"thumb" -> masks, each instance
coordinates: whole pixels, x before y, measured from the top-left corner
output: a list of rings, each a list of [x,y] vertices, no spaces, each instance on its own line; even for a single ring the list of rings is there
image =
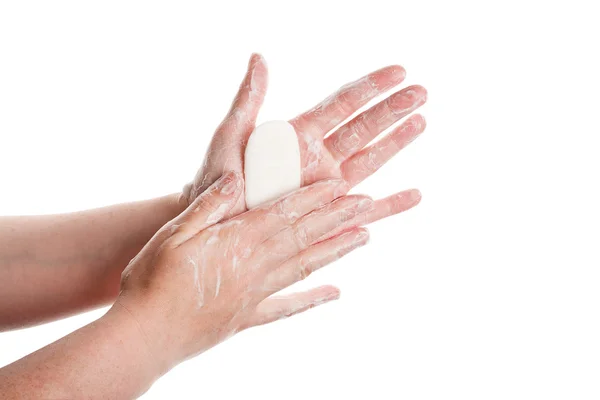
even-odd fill
[[[211,141],[204,165],[199,171],[195,179],[199,184],[188,189],[190,192],[188,197],[194,199],[216,180],[218,176],[228,170],[243,171],[243,152],[247,141],[255,126],[259,111],[263,103],[266,94],[268,77],[267,67],[264,58],[256,53],[251,56],[246,73],[228,113],[217,129]]]
[[[263,103],[266,94],[268,79],[268,73],[266,63],[261,54],[253,53],[249,61],[247,72],[240,86],[237,94],[224,121],[225,124],[229,125],[229,132],[234,139],[245,141],[254,128],[259,111]]]
[[[186,241],[193,236],[210,226],[220,222],[235,205],[240,195],[243,191],[243,180],[240,173],[229,171],[224,174],[199,196],[195,200],[188,208],[172,221],[171,228],[174,232],[172,238],[176,246]]]

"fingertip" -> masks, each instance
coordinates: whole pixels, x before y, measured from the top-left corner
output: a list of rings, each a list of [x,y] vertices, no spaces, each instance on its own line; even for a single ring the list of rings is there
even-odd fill
[[[423,86],[419,85],[411,85],[400,91],[403,93],[412,94],[413,97],[417,103],[422,104],[426,102],[428,94],[427,90]]]
[[[427,123],[425,117],[421,114],[413,114],[409,119],[413,124],[415,127],[415,131],[419,132],[419,133],[424,131],[426,127]]]
[[[426,122],[424,117],[420,114],[413,114],[397,128],[396,132],[399,134],[398,139],[400,148],[404,148],[418,137],[422,133],[423,133],[426,127]]]
[[[363,197],[358,200],[357,211],[361,213],[366,212],[372,210],[374,203],[373,199],[369,196],[360,196]]]
[[[257,52],[253,52],[251,55],[249,62],[249,66],[254,66],[256,63],[261,62],[265,59],[264,58],[261,54]]]
[[[372,81],[377,88],[379,90],[383,92],[388,90],[402,82],[405,79],[406,73],[405,69],[399,65],[390,65],[379,70],[375,72],[371,75]]]
[[[368,243],[370,239],[370,233],[367,228],[361,227],[360,227],[356,229],[357,231],[355,241],[356,244],[363,245]]]
[[[268,72],[265,59],[260,53],[253,53],[250,59],[248,70],[249,88],[252,93],[258,93],[259,95],[252,98],[259,99],[259,103],[262,103],[268,86]]]
[[[265,58],[259,53],[252,53],[252,54],[250,58],[248,69],[259,70],[264,74],[266,75],[267,73],[267,64]]]
[[[326,237],[322,243],[329,244],[331,245],[330,250],[335,253],[335,260],[342,258],[353,251],[367,244],[371,238],[368,230],[362,227],[353,226],[341,232],[337,232],[333,235]]]
[[[330,299],[331,300],[338,300],[341,296],[341,290],[339,289],[334,287],[335,290],[332,295]]]
[[[390,78],[391,79],[395,81],[402,81],[406,76],[406,70],[400,65],[391,65],[389,66],[384,68],[383,71],[387,71],[386,72]]]
[[[423,102],[426,102],[428,98],[428,92],[426,88],[422,86],[419,85],[419,87],[423,95],[422,98]]]
[[[420,203],[420,202],[422,198],[422,194],[420,190],[415,188],[416,189],[411,189],[404,192],[404,198],[407,200],[410,207],[413,207]]]
[[[334,286],[330,285],[325,285],[314,289],[319,292],[319,295],[315,301],[316,305],[321,304],[325,302],[339,299],[341,295],[340,289]]]

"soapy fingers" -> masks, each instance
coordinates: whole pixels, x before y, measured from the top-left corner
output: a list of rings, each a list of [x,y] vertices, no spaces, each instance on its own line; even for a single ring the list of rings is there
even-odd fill
[[[268,265],[267,272],[281,263],[303,251],[315,243],[322,237],[352,219],[371,210],[374,202],[368,197],[352,195],[342,197],[304,216],[264,242],[259,247],[259,265]]]
[[[277,321],[308,310],[314,307],[336,300],[340,297],[340,292],[338,288],[328,285],[315,288],[307,291],[295,293],[287,295],[275,296],[266,299],[257,306],[254,312],[241,327],[240,330]]]
[[[372,99],[389,90],[403,81],[407,72],[399,64],[380,69],[344,86],[310,110],[299,115],[290,121],[297,131],[316,137],[323,137],[332,129]]]
[[[338,196],[339,183],[316,183],[272,204],[220,222],[242,191],[242,175],[229,171],[197,198],[182,215],[163,227],[131,262],[123,273],[119,303],[136,322],[162,365],[174,365],[186,358],[209,348],[246,327],[269,321],[307,309],[336,297],[319,290],[293,296],[264,300],[267,296],[289,285],[366,242],[365,231],[358,229],[320,244],[320,238],[351,220],[371,210],[372,200],[365,196]],[[297,216],[273,216],[273,210],[280,210],[285,202],[296,208]]]
[[[197,196],[205,190],[217,179],[227,171],[243,172],[243,153],[245,144],[255,125],[259,110],[264,100],[267,88],[268,74],[266,63],[263,57],[258,54],[253,54],[250,59],[246,73],[230,109],[213,136],[202,167],[198,170],[192,182],[184,187],[182,196],[190,205]],[[228,216],[236,215],[246,210],[245,202],[242,195]]]
[[[257,116],[266,94],[268,80],[266,64],[264,58],[259,54],[254,53],[251,57],[249,63],[247,72],[233,101],[230,109],[222,124],[223,133],[228,139],[233,141],[238,140],[245,142],[253,129]]]
[[[174,233],[171,240],[174,245],[179,245],[192,237],[209,226],[221,221],[234,206],[242,191],[243,187],[243,180],[239,174],[230,170],[222,176],[197,198],[185,211],[172,221],[171,225],[171,229]]]
[[[357,226],[364,226],[377,221],[406,211],[418,205],[421,200],[421,192],[417,189],[409,189],[375,201],[370,211],[359,215],[343,224],[322,237],[321,240],[327,239],[339,234],[339,233]]]
[[[303,280],[317,270],[335,261],[368,242],[369,234],[365,228],[356,228],[356,227],[343,232],[334,237],[319,242],[311,246],[304,251],[289,259],[283,263],[276,269],[267,275],[262,285],[262,289],[265,296],[269,296],[299,281]]]
[[[355,81],[343,86],[336,92],[308,111],[297,116],[290,121],[296,132],[301,155],[302,185],[306,186],[318,181],[329,179],[344,179],[347,184],[345,192],[375,172],[425,129],[425,120],[420,115],[414,115],[371,146],[366,146],[382,132],[424,104],[427,98],[427,92],[423,87],[416,85],[400,90],[349,121],[327,136],[330,131],[374,98],[392,89],[403,81],[406,73],[402,66],[392,65],[373,72]],[[245,143],[254,128],[259,109],[263,102],[267,86],[267,69],[264,57],[253,53],[238,93],[226,117],[214,135],[203,166],[198,172],[193,182],[185,187],[183,195],[189,204],[227,170],[243,173]],[[294,211],[294,207],[281,202],[265,218],[265,225],[270,226],[273,219],[299,218],[302,214]],[[389,200],[375,202],[372,219],[379,219],[396,213],[397,208],[389,207]],[[248,210],[243,194],[225,217],[230,218]]]
[[[417,114],[410,117],[403,123],[381,139],[370,146],[365,148],[353,155],[342,163],[340,167],[344,178],[350,186],[354,186],[374,173],[401,150],[417,138],[424,130],[426,126],[425,120],[421,115]]]
[[[327,179],[299,189],[273,202],[249,211],[244,215],[244,219],[252,223],[260,223],[263,228],[261,235],[257,239],[264,240],[283,229],[288,225],[293,223],[300,218],[315,209],[331,202],[346,193],[348,188],[345,182],[340,179]]]
[[[341,161],[345,160],[364,147],[382,132],[394,124],[414,111],[420,106],[425,103],[427,94],[425,89],[421,86],[416,85],[405,88],[399,91],[367,110],[357,116],[334,132],[325,139],[325,144],[328,149],[336,160]]]
[[[322,179],[343,177],[351,188],[373,174],[425,129],[425,119],[419,115],[413,115],[385,136],[370,146],[366,146],[385,131],[423,105],[427,99],[427,91],[422,86],[414,85],[394,93],[374,106],[359,114],[335,130],[330,131],[361,108],[369,101],[391,89],[404,80],[405,70],[399,66],[390,66],[374,72],[356,81],[346,85],[312,109],[290,120],[296,131],[300,147],[302,163],[302,184],[307,185]]]

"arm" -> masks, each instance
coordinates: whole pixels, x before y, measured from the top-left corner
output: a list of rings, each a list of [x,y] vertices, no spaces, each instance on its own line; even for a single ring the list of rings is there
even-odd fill
[[[127,264],[159,228],[179,214],[208,186],[190,196],[191,187],[198,188],[210,174],[211,183],[221,175],[223,167],[227,164],[235,171],[241,171],[242,147],[230,147],[227,152],[220,151],[218,157],[208,157],[202,170],[190,184],[186,185],[182,194],[175,194],[156,199],[61,215],[39,216],[0,217],[0,331],[34,325],[107,304],[115,300],[118,292],[120,275]],[[217,131],[222,134],[252,130],[263,98],[263,94],[251,95],[251,77],[255,68],[263,68],[258,57],[254,56],[250,62],[247,75],[234,102],[230,111]],[[228,143],[220,141],[222,136],[214,135],[212,146],[219,144],[226,147]],[[258,78],[262,87],[266,87],[266,74]],[[240,204],[244,205],[242,196],[234,209],[241,213]],[[231,117],[235,115],[243,115],[243,119]]]
[[[174,217],[227,170],[243,173],[243,153],[246,142],[254,127],[267,87],[267,69],[263,58],[255,53],[250,60],[248,69],[229,112],[214,134],[203,165],[192,182],[184,188],[180,203],[175,195],[148,201],[59,216],[0,218],[0,331],[39,323],[108,303],[117,295],[119,275],[127,263],[160,226]],[[426,100],[426,90],[418,85],[398,91],[334,130],[337,125],[348,118],[371,100],[387,92],[404,81],[405,71],[401,66],[391,66],[379,70],[345,86],[316,106],[290,121],[297,133],[301,151],[303,186],[321,179],[342,178],[351,188],[368,177],[426,129],[424,119],[419,115],[413,115],[374,144],[368,145],[370,141],[421,106]],[[377,200],[373,209],[340,227],[333,234],[352,227],[363,225],[404,211],[418,204],[420,196],[419,190],[408,190]],[[247,210],[243,195],[227,217],[232,217]]]
[[[180,200],[178,194],[155,199],[62,215],[7,217],[0,217],[0,331],[28,326],[107,304],[117,296],[121,272],[129,262],[160,227],[180,213],[188,205]]]
[[[4,398],[116,398],[123,399],[136,397],[145,392],[157,378],[182,361],[205,351],[244,329],[278,320],[338,298],[340,290],[329,285],[304,292],[276,297],[272,295],[365,243],[369,237],[365,229],[355,228],[325,241],[319,239],[348,220],[366,212],[372,207],[372,202],[367,196],[341,196],[348,189],[341,180],[322,181],[300,190],[272,204],[249,211],[225,222],[217,224],[235,205],[243,190],[243,181],[238,174],[228,173],[207,190],[179,216],[160,229],[123,272],[119,297],[108,313],[95,322],[0,370],[0,384]]]
[[[140,395],[160,376],[148,347],[142,338],[136,322],[117,306],[113,306],[103,317],[57,341],[5,367],[0,370],[0,384],[3,399],[69,399],[92,398],[102,399],[115,398],[134,398]]]

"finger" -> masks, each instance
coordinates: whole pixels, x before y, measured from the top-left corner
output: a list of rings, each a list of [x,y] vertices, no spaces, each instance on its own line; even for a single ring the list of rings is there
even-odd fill
[[[345,182],[340,179],[330,179],[317,182],[311,185],[303,187],[272,203],[248,211],[243,217],[249,226],[260,226],[260,230],[255,236],[255,240],[259,243],[287,227],[299,219],[299,218],[347,193],[348,188]]]
[[[324,241],[314,244],[301,253],[289,259],[274,271],[268,274],[262,286],[264,297],[267,297],[295,283],[304,279],[317,270],[335,261],[354,250],[366,244],[369,238],[369,234],[367,230],[363,228],[352,228],[336,236]]]
[[[247,139],[254,127],[257,116],[266,94],[268,78],[268,74],[265,59],[259,54],[254,53],[251,57],[248,66],[247,72],[241,84],[227,116],[224,122],[232,122],[231,127],[231,134],[238,139]]]
[[[418,205],[421,200],[421,192],[417,189],[411,189],[394,194],[385,198],[381,199],[375,201],[372,209],[368,213],[361,214],[325,235],[318,240],[324,240],[339,234],[339,233],[355,227],[367,225],[374,222],[406,211]]]
[[[366,225],[387,217],[401,213],[410,209],[419,204],[422,198],[421,192],[417,189],[413,189],[401,192],[376,201],[372,210],[365,215],[361,225]]]
[[[181,214],[171,222],[172,236],[173,243],[177,246],[186,241],[201,231],[212,225],[222,220],[225,216],[234,206],[243,190],[243,180],[240,174],[235,172],[230,171],[225,174],[215,182],[205,191]]]
[[[255,126],[259,110],[266,94],[268,74],[264,58],[258,54],[253,54],[250,59],[247,71],[229,111],[225,118],[221,123],[213,137],[206,155],[204,167],[199,170],[195,180],[201,184],[185,189],[190,191],[188,198],[195,198],[206,189],[220,176],[226,171],[242,171],[243,150],[248,139]]]
[[[278,267],[285,261],[303,251],[318,241],[319,238],[360,214],[368,212],[373,207],[373,200],[366,196],[353,195],[340,198],[308,214],[262,243],[256,257],[256,266],[267,271]]]
[[[332,129],[359,109],[372,99],[389,90],[403,81],[406,73],[402,66],[394,65],[378,70],[342,87],[332,95],[310,110],[296,117],[290,121],[298,133],[315,137],[323,137]]]
[[[383,165],[396,154],[414,140],[424,131],[426,124],[424,118],[417,114],[412,116],[394,130],[377,142],[370,146],[363,149],[349,158],[341,164],[342,175],[351,187],[356,185],[379,169]]]
[[[305,311],[312,308],[330,301],[339,299],[340,295],[340,291],[336,287],[330,286],[322,286],[305,292],[301,292],[283,296],[275,296],[265,299],[260,303],[241,329],[245,329],[254,326],[270,323]]]
[[[349,157],[361,149],[383,131],[418,108],[425,103],[427,95],[425,88],[418,86],[411,86],[396,93],[356,117],[333,133],[325,139],[325,145],[336,160],[341,161]]]

